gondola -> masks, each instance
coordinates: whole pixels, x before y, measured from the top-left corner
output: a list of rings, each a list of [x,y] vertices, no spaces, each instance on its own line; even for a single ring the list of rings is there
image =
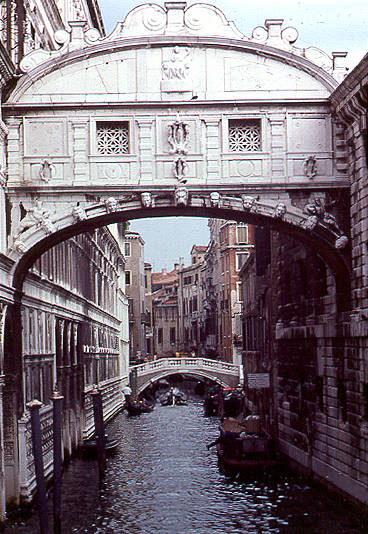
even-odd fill
[[[126,404],[125,408],[130,416],[141,415],[139,414],[148,413],[152,411],[153,411],[154,407],[153,405],[148,403],[144,401],[130,401],[130,402]]]
[[[188,404],[187,403],[187,396],[181,391],[177,388],[171,388],[169,391],[160,397],[160,401],[161,405],[166,406],[171,406],[175,405],[179,406]]]

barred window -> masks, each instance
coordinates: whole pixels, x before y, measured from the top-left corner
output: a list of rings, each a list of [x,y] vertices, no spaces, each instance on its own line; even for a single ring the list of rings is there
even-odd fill
[[[229,140],[229,150],[232,152],[242,152],[261,151],[261,126],[259,120],[251,120],[231,119],[229,122],[229,128],[228,132]]]
[[[116,155],[129,153],[129,122],[117,122],[107,121],[105,122],[97,122],[96,129],[97,127],[97,145],[98,153]]]

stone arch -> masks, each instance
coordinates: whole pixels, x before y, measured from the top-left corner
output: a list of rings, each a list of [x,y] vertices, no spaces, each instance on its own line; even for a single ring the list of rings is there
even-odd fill
[[[195,378],[204,378],[209,380],[223,387],[235,387],[237,384],[231,380],[225,381],[218,377],[205,371],[200,371],[196,372],[180,372],[181,375],[194,377]],[[141,394],[146,389],[155,382],[159,381],[161,379],[177,374],[177,371],[175,374],[175,370],[163,370],[154,378],[149,378],[144,382],[137,388],[137,395]]]
[[[152,218],[168,216],[192,216],[226,219],[258,225],[269,225],[274,230],[285,233],[305,244],[314,248],[322,259],[329,265],[335,277],[337,293],[345,296],[347,292],[347,282],[350,278],[347,238],[336,225],[326,223],[323,218],[310,214],[288,203],[281,202],[277,199],[263,198],[258,195],[219,195],[214,203],[211,199],[211,195],[180,188],[163,193],[143,192],[149,197],[143,197],[142,193],[133,193],[126,198],[116,199],[108,199],[102,203],[90,204],[83,208],[79,206],[79,218],[76,219],[74,208],[70,208],[69,212],[61,214],[49,221],[52,226],[52,231],[41,222],[25,230],[14,244],[10,255],[16,262],[13,275],[13,281],[15,289],[21,289],[26,272],[38,257],[48,249],[74,235],[113,223],[148,217]],[[182,197],[178,196],[178,190],[185,195]],[[109,205],[114,205],[113,211]]]

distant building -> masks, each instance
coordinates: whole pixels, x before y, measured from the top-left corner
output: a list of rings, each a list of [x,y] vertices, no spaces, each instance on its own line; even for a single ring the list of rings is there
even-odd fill
[[[144,241],[139,233],[127,230],[124,235],[124,255],[126,263],[125,276],[125,283],[126,293],[129,299],[130,350],[129,353],[131,362],[139,361],[147,356],[146,328],[148,320],[146,305],[146,299],[145,276],[146,272],[144,258]]]
[[[178,351],[178,299],[177,295],[178,287],[178,276],[179,264],[176,263],[173,271],[169,272],[164,268],[161,273],[152,273],[152,295],[153,301],[152,305],[153,321],[153,338],[154,354],[158,357],[170,357],[175,355]]]
[[[154,354],[153,339],[153,322],[152,303],[153,299],[152,294],[152,265],[146,261],[144,264],[144,282],[145,290],[146,312],[145,322],[146,326],[146,335],[147,357],[152,360]]]
[[[216,327],[216,349],[219,358],[232,363],[240,364],[242,360],[241,291],[241,282],[239,276],[239,271],[254,248],[254,230],[252,226],[244,223],[217,219],[211,219],[209,223],[211,240],[206,257],[207,265],[207,295],[206,299],[207,315],[207,324],[212,330]],[[214,312],[217,316],[216,326],[214,319]],[[212,342],[215,348],[214,339]]]
[[[205,350],[203,342],[204,323],[203,312],[203,307],[205,280],[205,263],[204,258],[207,246],[192,245],[191,254],[191,265],[187,267],[182,267],[179,272],[178,302],[180,351],[189,354],[194,354],[197,356],[205,356]]]

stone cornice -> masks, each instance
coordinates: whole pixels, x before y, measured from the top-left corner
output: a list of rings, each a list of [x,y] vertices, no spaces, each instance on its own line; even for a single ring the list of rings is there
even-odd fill
[[[302,98],[298,98],[286,98],[278,99],[274,98],[271,100],[263,98],[257,99],[242,99],[236,100],[236,107],[255,105],[265,105],[278,108],[282,105],[302,106],[304,109],[306,104],[318,106],[324,106],[327,111],[330,107],[329,98]],[[33,102],[20,103],[14,102],[5,102],[1,105],[3,110],[12,110],[18,112],[21,110],[24,112],[37,110],[66,109],[80,108],[80,102],[54,102],[53,103]],[[118,107],[119,109],[136,108],[142,109],[175,107],[179,105],[177,100],[142,101],[108,101],[108,108]],[[234,100],[212,100],[208,99],[204,100],[198,99],[199,100],[180,101],[180,107],[196,107],[205,106],[205,108],[226,106],[234,108]],[[101,108],[106,109],[106,102],[83,102],[83,109],[96,109]]]
[[[368,89],[368,55],[367,53],[360,62],[346,77],[343,81],[334,91],[330,96],[330,100],[335,111],[337,112],[341,110],[352,97],[358,94],[363,95]]]

